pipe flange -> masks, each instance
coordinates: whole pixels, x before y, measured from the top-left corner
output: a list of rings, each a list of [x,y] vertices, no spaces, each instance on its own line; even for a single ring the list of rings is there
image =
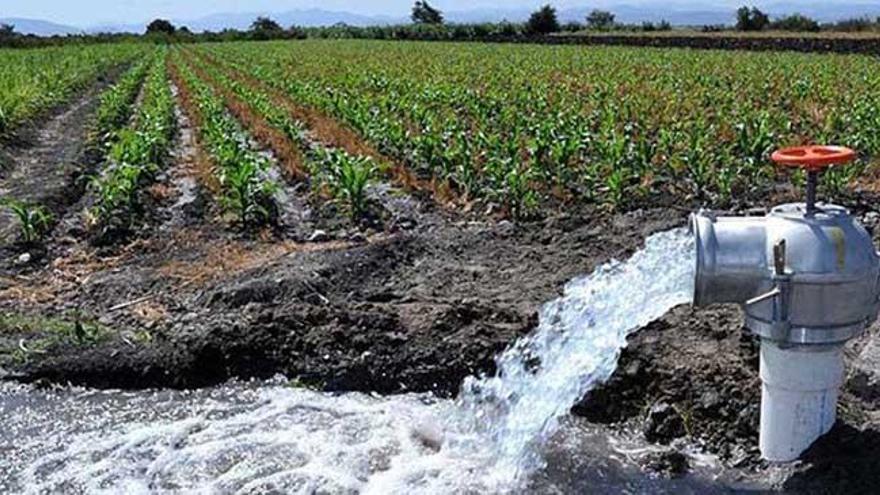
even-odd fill
[[[745,314],[745,326],[754,334],[762,338],[776,342],[797,345],[817,345],[840,344],[859,336],[863,333],[866,327],[866,321],[849,325],[822,328],[794,326],[787,322],[767,322]]]

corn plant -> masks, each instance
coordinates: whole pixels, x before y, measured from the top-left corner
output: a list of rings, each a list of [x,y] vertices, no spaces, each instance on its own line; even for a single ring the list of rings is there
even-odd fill
[[[830,196],[839,196],[846,192],[847,188],[858,176],[864,172],[865,166],[861,160],[850,164],[831,168],[824,173],[822,178],[820,184],[824,192]]]
[[[135,202],[135,195],[138,189],[138,181],[142,172],[138,166],[123,161],[111,165],[102,176],[95,178],[92,183],[98,200],[92,211],[94,218],[98,221],[107,221],[115,214],[121,211],[132,212]],[[118,154],[119,147],[114,147],[114,154]]]
[[[229,210],[235,212],[242,223],[252,221],[258,223],[270,223],[275,215],[272,198],[277,190],[277,186],[274,182],[262,180],[261,175],[262,166],[257,161],[247,160],[227,169],[222,174],[220,181],[226,189],[226,193],[222,198],[222,204]]]
[[[11,198],[1,198],[0,204],[8,209],[16,218],[18,222],[21,241],[27,244],[31,244],[39,241],[48,231],[51,226],[52,220],[52,214],[42,206],[21,201]]]
[[[505,178],[505,188],[503,191],[503,197],[507,208],[514,218],[524,218],[530,216],[534,211],[538,202],[538,194],[534,189],[532,184],[533,170],[525,167],[514,167],[507,171]]]
[[[374,175],[376,169],[372,161],[366,157],[356,157],[336,150],[330,151],[325,150],[323,163],[326,168],[321,176],[329,187],[334,197],[344,205],[354,220],[359,219],[367,210],[367,197],[366,193],[367,187]]]
[[[317,188],[326,186],[334,197],[349,213],[353,221],[357,220],[367,212],[367,187],[376,175],[377,167],[369,157],[351,155],[340,149],[330,148],[309,140],[304,124],[293,119],[289,112],[275,104],[265,93],[231,78],[210,65],[196,61],[200,69],[204,70],[220,87],[228,90],[247,103],[254,112],[264,118],[273,127],[282,133],[303,151],[308,158],[308,167],[313,179],[313,186]]]

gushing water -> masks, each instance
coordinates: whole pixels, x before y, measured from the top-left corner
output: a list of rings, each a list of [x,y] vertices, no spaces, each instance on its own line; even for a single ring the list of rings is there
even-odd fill
[[[563,296],[545,305],[541,310],[539,327],[529,336],[519,341],[497,358],[498,372],[495,377],[469,378],[464,382],[459,401],[473,422],[473,428],[490,438],[495,451],[494,473],[502,482],[513,480],[541,466],[540,452],[536,447],[545,442],[556,429],[559,418],[566,414],[572,405],[594,386],[610,377],[615,369],[619,355],[630,333],[660,317],[674,306],[689,302],[693,294],[694,264],[694,240],[683,228],[654,235],[647,239],[645,247],[626,262],[613,261],[600,267],[590,275],[570,282],[566,287]]]
[[[693,241],[683,228],[650,236],[644,248],[626,262],[612,262],[567,285],[563,296],[542,307],[539,328],[498,357],[497,376],[466,379],[458,401],[437,400],[427,395],[377,397],[361,394],[332,395],[284,386],[281,382],[264,384],[231,384],[217,389],[188,392],[159,391],[132,393],[78,390],[40,395],[0,387],[0,491],[88,493],[260,493],[276,491],[287,493],[477,493],[515,490],[542,466],[542,449],[574,402],[613,372],[628,334],[692,298]]]

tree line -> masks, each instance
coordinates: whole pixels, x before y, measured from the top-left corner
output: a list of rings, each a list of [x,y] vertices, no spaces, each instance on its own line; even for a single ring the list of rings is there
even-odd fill
[[[782,16],[771,20],[768,14],[753,6],[742,6],[736,12],[735,30],[746,32],[758,32],[768,30],[802,32],[836,31],[847,32],[880,31],[880,16],[873,20],[867,17],[859,17],[846,19],[831,23],[821,23],[805,15],[798,13]]]
[[[665,20],[632,24],[618,22],[614,13],[608,10],[594,9],[580,22],[573,21],[561,23],[554,7],[548,3],[534,11],[525,22],[447,23],[442,12],[425,0],[416,0],[411,9],[411,24],[379,26],[352,26],[341,23],[331,26],[318,27],[282,26],[270,17],[258,17],[247,30],[227,29],[217,32],[193,32],[185,26],[174,26],[169,20],[157,19],[148,24],[144,34],[122,33],[106,33],[43,37],[18,33],[12,25],[0,25],[0,47],[23,47],[73,43],[93,43],[144,40],[158,43],[323,38],[401,39],[422,40],[473,40],[537,36],[561,33],[628,31],[645,32],[670,31],[674,27]],[[880,18],[859,17],[824,24],[798,13],[771,19],[769,15],[754,6],[742,6],[735,13],[735,25],[709,25],[698,27],[705,32],[725,32],[729,31],[756,32],[772,30],[799,32],[836,31],[849,32],[872,31],[880,32]]]

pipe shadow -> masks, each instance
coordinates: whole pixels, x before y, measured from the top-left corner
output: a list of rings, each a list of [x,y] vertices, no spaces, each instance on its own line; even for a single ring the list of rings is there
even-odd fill
[[[801,458],[805,465],[801,468],[784,483],[783,488],[787,491],[803,493],[880,493],[880,431],[873,429],[860,430],[850,425],[838,421],[829,433],[822,437],[805,452]]]

